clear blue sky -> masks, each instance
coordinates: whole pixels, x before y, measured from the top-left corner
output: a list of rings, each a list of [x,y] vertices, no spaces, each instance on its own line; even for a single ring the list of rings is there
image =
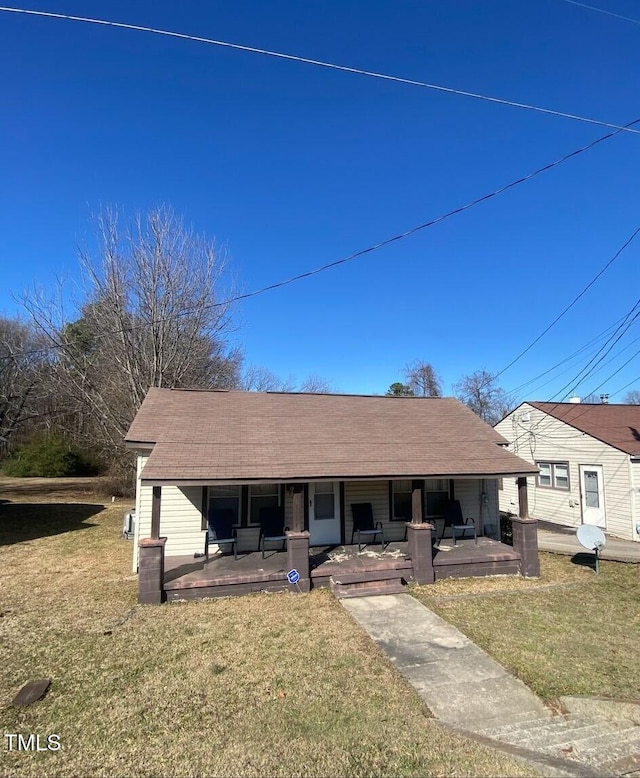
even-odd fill
[[[88,217],[103,204],[116,204],[128,214],[167,202],[197,229],[227,247],[241,290],[248,291],[340,258],[428,220],[495,189],[607,133],[604,128],[433,91],[186,41],[66,21],[0,13],[0,57],[3,104],[0,125],[0,313],[15,313],[13,296],[35,282],[47,287],[59,276],[77,277],[76,247],[92,230]],[[413,358],[429,360],[443,377],[446,393],[461,375],[479,368],[501,371],[572,299],[640,224],[638,201],[640,135],[624,134],[483,205],[349,264],[237,305],[238,338],[249,362],[299,379],[314,371],[345,392],[384,392]],[[110,19],[250,45],[487,94],[623,124],[639,117],[640,26],[558,0],[339,0],[205,2],[144,0],[42,0],[22,7]],[[500,380],[509,391],[574,352],[626,314],[638,297],[640,237],[564,319]],[[639,349],[637,323],[609,354],[615,359],[577,389],[586,395]],[[585,364],[593,350],[571,363],[572,369],[545,386],[532,385],[518,396],[547,400]],[[640,375],[638,356],[599,391],[613,392]],[[640,10],[633,0],[592,0],[603,9],[640,19]]]

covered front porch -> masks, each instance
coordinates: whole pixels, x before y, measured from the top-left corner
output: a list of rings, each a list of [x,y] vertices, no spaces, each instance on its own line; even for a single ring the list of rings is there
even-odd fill
[[[153,485],[150,491],[150,534],[139,539],[139,585],[141,602],[225,596],[255,592],[306,591],[319,586],[330,586],[338,597],[399,592],[408,582],[431,583],[442,578],[495,575],[537,575],[538,568],[535,523],[527,517],[526,478],[519,479],[522,515],[514,520],[514,546],[507,546],[491,535],[499,534],[496,478],[478,479],[423,479],[378,481],[372,480],[298,483],[235,487],[213,485],[198,488]],[[166,553],[165,525],[177,537],[177,529],[185,526],[189,512],[182,507],[188,497],[195,532],[188,536],[193,553]],[[212,514],[221,510],[235,517],[234,543],[206,541]],[[261,506],[255,516],[276,510],[282,522],[282,538],[261,543],[251,505]],[[466,499],[464,515],[474,514],[465,531],[445,523],[443,506]],[[358,537],[355,508],[366,506],[377,533]],[[172,511],[163,512],[164,491]]]
[[[167,558],[164,573],[164,592],[167,601],[238,595],[259,592],[300,591],[300,583],[290,583],[287,576],[291,569],[288,551],[273,550],[263,557],[261,552],[240,553],[236,559],[233,554],[216,554],[208,559],[183,556]],[[416,580],[408,542],[400,541],[365,546],[347,545],[309,548],[309,588],[330,587],[339,596],[353,596],[357,594],[387,593],[391,590],[400,591],[401,587]],[[450,539],[432,547],[433,580],[446,578],[491,575],[516,575],[520,572],[521,554],[512,547],[490,538],[481,537],[476,544],[472,538],[457,540],[455,546]]]

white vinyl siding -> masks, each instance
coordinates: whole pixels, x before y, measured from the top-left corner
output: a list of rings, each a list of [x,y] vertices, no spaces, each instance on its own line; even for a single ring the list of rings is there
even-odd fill
[[[632,504],[632,533],[635,540],[640,541],[640,533],[636,532],[636,528],[640,522],[640,459],[630,460],[629,466],[633,497]]]
[[[163,486],[161,491],[160,536],[167,538],[165,553],[167,557],[184,555],[193,557],[194,553],[204,553],[205,545],[205,532],[202,528],[202,486],[191,487]],[[137,505],[136,540],[136,554],[135,569],[137,569],[137,544],[139,539],[151,537],[151,527],[152,486],[142,485],[138,481],[140,495]]]
[[[460,501],[463,518],[471,517],[475,520],[478,535],[484,534],[484,529],[487,525],[491,525],[493,529],[493,535],[497,537],[499,526],[498,490],[498,479],[455,479],[454,484],[454,498]]]
[[[149,528],[150,526],[151,496],[152,488],[149,486],[141,486],[141,473],[150,455],[150,451],[138,452],[136,463],[136,493],[135,506],[136,516],[133,546],[133,571],[137,572],[138,569],[139,539],[145,535],[140,535],[140,523],[143,512],[148,510],[149,520]]]
[[[353,525],[351,503],[363,503],[368,502],[372,503],[374,522],[382,522],[385,541],[404,540],[405,525],[403,521],[389,521],[389,489],[388,480],[378,481],[345,482],[345,543],[350,545]]]
[[[631,522],[633,506],[629,461],[627,454],[525,403],[500,422],[495,429],[510,442],[509,450],[530,462],[569,462],[569,489],[537,488],[535,475],[527,478],[529,513],[531,517],[577,528],[582,522],[579,464],[603,466],[606,521],[606,531],[615,536],[630,540],[640,540]],[[504,478],[503,489],[500,493],[500,509],[518,514],[518,501],[516,479]],[[523,419],[528,413],[529,421]]]

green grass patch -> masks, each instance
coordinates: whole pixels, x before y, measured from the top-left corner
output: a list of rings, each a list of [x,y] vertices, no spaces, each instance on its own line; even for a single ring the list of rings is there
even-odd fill
[[[546,700],[551,701],[562,695],[596,695],[625,699],[640,699],[640,664],[636,653],[640,638],[640,571],[637,565],[601,561],[598,575],[589,567],[574,564],[570,557],[541,553],[541,575],[539,579],[506,578],[446,580],[431,586],[416,586],[411,590],[415,596],[466,634]]]
[[[507,757],[440,729],[416,694],[326,590],[303,595],[289,593],[172,604],[159,607],[136,605],[136,578],[131,571],[131,543],[120,539],[122,515],[129,503],[101,504],[82,493],[59,491],[28,498],[25,491],[7,492],[15,484],[0,478],[5,503],[0,505],[0,629],[2,640],[0,670],[0,726],[4,733],[59,735],[63,748],[57,752],[9,752],[2,743],[1,774],[15,776],[485,776],[535,774]],[[11,699],[26,680],[47,676],[54,680],[46,698],[26,709],[10,708]]]

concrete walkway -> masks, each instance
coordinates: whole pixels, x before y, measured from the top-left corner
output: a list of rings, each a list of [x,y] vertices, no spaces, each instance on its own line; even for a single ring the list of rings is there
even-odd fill
[[[545,529],[538,529],[538,545],[540,550],[572,556],[579,553],[588,554],[591,553],[579,543],[575,533],[556,532]],[[627,541],[607,536],[607,542],[605,548],[600,555],[600,559],[640,564],[640,542]]]
[[[575,778],[640,775],[640,705],[631,717],[626,709],[618,715],[600,715],[584,701],[574,713],[568,703],[569,714],[553,715],[530,689],[508,672],[458,630],[407,593],[340,600],[341,604],[366,631],[420,695],[437,719],[461,734],[507,752],[533,766],[546,776],[571,776]]]
[[[341,604],[361,625],[381,648],[422,697],[435,716],[442,721],[467,730],[478,731],[487,727],[510,724],[518,720],[539,718],[549,714],[543,704],[522,682],[515,678],[458,630],[446,622],[407,593],[375,597],[364,597],[341,600]]]

